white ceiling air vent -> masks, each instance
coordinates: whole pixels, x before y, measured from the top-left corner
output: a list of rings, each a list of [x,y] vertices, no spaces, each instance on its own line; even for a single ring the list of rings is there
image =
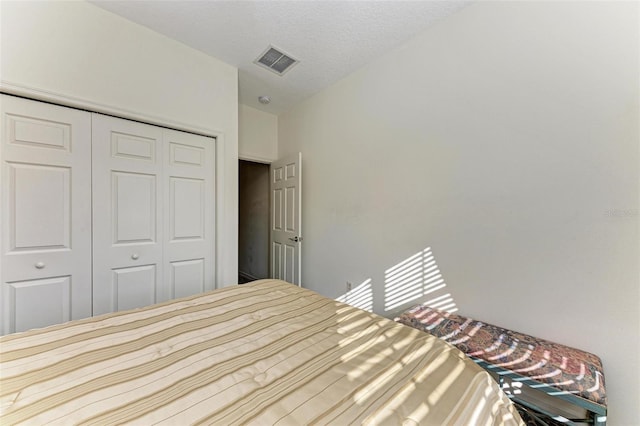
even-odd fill
[[[279,75],[283,75],[287,71],[299,62],[299,61],[284,53],[280,49],[270,46],[254,61],[254,63]]]

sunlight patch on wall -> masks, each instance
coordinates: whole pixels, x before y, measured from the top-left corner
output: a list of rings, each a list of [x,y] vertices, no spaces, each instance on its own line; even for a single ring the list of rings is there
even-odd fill
[[[385,271],[385,298],[384,303],[386,312],[423,298],[428,295],[433,295],[433,298],[425,302],[421,302],[433,307],[450,312],[455,312],[457,308],[451,294],[444,292],[446,284],[438,267],[430,247],[427,248],[407,258]]]
[[[336,300],[367,311],[372,312],[373,310],[373,298],[372,279],[369,278],[345,294],[336,299]]]

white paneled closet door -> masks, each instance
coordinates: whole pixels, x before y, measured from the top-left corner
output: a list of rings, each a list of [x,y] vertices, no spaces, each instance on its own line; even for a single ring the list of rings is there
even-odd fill
[[[145,306],[171,299],[200,293],[215,288],[214,248],[215,244],[215,139],[101,115],[93,114],[93,286],[93,305],[94,315]]]
[[[162,171],[163,167],[162,128],[101,115],[93,113],[92,132],[92,152],[93,188],[92,194],[93,216],[93,315],[146,306],[164,299],[163,282],[163,215],[162,208],[163,186]]]
[[[90,113],[4,95],[0,95],[1,131],[0,160],[1,164],[0,237],[1,244],[0,273],[2,302],[0,306],[0,333],[5,334],[91,316],[91,207],[89,202],[91,195],[91,118]]]
[[[215,224],[214,220],[215,178],[215,139],[171,130],[164,130],[164,211],[165,215],[164,226],[165,243],[164,248],[164,274],[168,299],[183,297],[214,289],[214,260]]]

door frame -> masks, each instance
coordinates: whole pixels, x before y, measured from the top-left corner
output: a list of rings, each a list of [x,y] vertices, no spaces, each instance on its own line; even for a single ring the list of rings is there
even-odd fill
[[[269,221],[269,244],[268,253],[269,275],[273,279],[273,260],[272,237],[272,225],[273,203],[271,191],[271,165],[275,162],[292,156],[283,157],[275,160],[262,158],[254,156],[240,155],[238,158],[238,165],[240,160],[269,165],[269,187],[268,191],[269,205],[269,211],[267,220]],[[298,242],[300,253],[298,261],[298,286],[302,287],[302,257],[301,242]],[[299,221],[300,221],[299,232],[300,240],[302,240],[302,197],[300,196],[298,201],[300,214]],[[302,165],[301,153],[297,153],[294,155],[298,156],[300,171],[302,173]],[[238,212],[238,218],[240,213]]]

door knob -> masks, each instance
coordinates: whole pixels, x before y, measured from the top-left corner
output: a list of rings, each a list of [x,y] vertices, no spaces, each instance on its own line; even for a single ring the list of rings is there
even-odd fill
[[[296,236],[292,238],[290,238],[288,239],[295,242],[299,242],[303,240],[303,238],[301,237]]]
[[[42,262],[37,262],[35,265],[36,268],[39,269],[43,269],[45,266],[46,265]]]
[[[135,253],[131,255],[131,259],[136,260],[139,258],[139,254]]]

